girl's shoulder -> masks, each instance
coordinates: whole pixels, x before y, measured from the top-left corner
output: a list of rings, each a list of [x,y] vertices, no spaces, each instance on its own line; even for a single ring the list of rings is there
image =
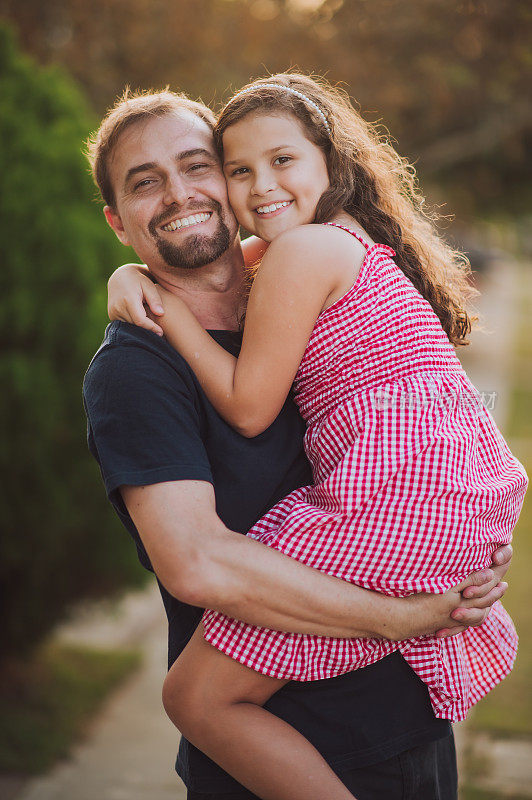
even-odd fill
[[[340,269],[344,267],[362,266],[367,250],[361,242],[344,230],[330,225],[312,223],[295,227],[282,233],[271,242],[265,257],[280,258],[286,263],[304,263],[308,268],[314,264],[318,267],[325,262],[330,266],[337,264]]]
[[[322,303],[321,311],[328,307],[346,292],[355,282],[366,257],[366,249],[355,237],[340,229],[325,225],[311,224],[297,227],[284,232],[275,238],[271,243],[263,258],[257,277],[262,286],[264,282],[274,285],[300,287],[304,286],[306,295],[319,297]]]

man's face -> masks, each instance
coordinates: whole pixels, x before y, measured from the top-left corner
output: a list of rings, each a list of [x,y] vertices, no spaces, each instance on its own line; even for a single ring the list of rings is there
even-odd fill
[[[211,130],[205,122],[190,112],[183,110],[136,123],[125,130],[116,144],[109,163],[110,175],[116,198],[116,208],[105,207],[106,218],[122,243],[133,246],[138,256],[153,269],[168,272],[169,268],[193,269],[214,262],[234,243],[238,227],[228,202],[225,180],[214,148]]]

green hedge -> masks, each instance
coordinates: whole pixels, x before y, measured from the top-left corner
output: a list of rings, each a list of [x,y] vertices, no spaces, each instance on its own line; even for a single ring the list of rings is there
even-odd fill
[[[0,25],[0,250],[2,297],[0,316],[1,351],[0,356],[0,417],[5,428],[1,437],[2,497],[0,555],[0,587],[3,612],[1,652],[21,653],[41,639],[72,601],[113,588],[138,576],[134,549],[108,507],[95,465],[86,450],[84,417],[81,401],[81,383],[88,361],[101,340],[105,324],[105,283],[111,268],[124,259],[124,251],[105,224],[81,149],[84,140],[95,123],[78,88],[59,70],[42,68],[20,53],[9,28]]]

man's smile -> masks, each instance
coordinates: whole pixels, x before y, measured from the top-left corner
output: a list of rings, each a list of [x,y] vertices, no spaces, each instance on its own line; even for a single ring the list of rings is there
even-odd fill
[[[164,212],[159,214],[152,218],[148,226],[148,230],[153,238],[160,241],[162,233],[174,233],[183,229],[203,225],[214,219],[215,215],[222,217],[222,207],[220,203],[214,200],[190,203],[186,209],[175,204]]]
[[[185,217],[177,218],[161,226],[161,229],[168,232],[172,232],[176,230],[194,225],[198,225],[206,222],[212,217],[212,212],[201,212]]]

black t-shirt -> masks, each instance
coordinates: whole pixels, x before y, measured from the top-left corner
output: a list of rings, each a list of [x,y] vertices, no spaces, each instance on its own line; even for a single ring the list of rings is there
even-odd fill
[[[244,534],[264,512],[292,490],[311,481],[311,472],[302,449],[304,425],[292,400],[288,399],[274,424],[254,440],[242,437],[221,419],[207,399],[190,368],[163,338],[126,323],[114,322],[108,327],[104,341],[91,363],[84,381],[84,398],[88,419],[88,445],[99,464],[109,499],[135,542],[141,564],[151,570],[149,559],[118,490],[121,485],[146,485],[173,480],[203,480],[214,484],[217,512],[226,526]],[[449,722],[435,719],[425,686],[397,652],[368,667],[328,680],[289,683],[268,701],[267,708],[302,732],[314,744],[341,777],[342,771],[377,763],[423,742],[449,735]],[[239,784],[183,738],[175,767],[189,789],[200,792],[236,791]],[[202,611],[178,601],[160,586],[169,624],[169,665],[177,658],[199,621]],[[211,335],[227,350],[237,355],[241,339],[238,333],[214,330]]]

